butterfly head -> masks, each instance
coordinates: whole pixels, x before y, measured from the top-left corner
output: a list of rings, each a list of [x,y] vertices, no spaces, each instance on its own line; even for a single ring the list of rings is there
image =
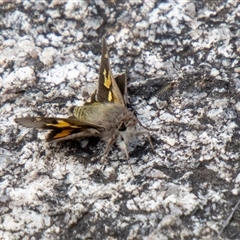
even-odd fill
[[[136,128],[138,121],[137,119],[132,112],[128,111],[127,114],[124,115],[120,123],[117,128],[118,130],[118,134],[121,140],[123,140],[125,143],[126,144],[134,137],[136,132]]]

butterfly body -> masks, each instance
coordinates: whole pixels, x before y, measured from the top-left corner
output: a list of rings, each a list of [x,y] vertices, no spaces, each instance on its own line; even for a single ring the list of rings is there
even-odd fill
[[[75,107],[73,111],[73,115],[80,121],[87,122],[98,126],[102,126],[103,130],[100,132],[99,137],[107,143],[111,138],[116,139],[120,136],[124,135],[125,131],[134,131],[137,125],[137,119],[132,112],[129,111],[126,107],[122,105],[117,103],[117,104],[109,102],[102,103],[94,102],[95,103],[88,104],[81,107]],[[127,137],[125,137],[125,141],[128,142]]]
[[[106,148],[104,154],[104,159],[108,154],[110,147],[115,143],[125,152],[127,159],[129,158],[127,149],[127,145],[130,139],[131,139],[137,135],[147,133],[145,132],[137,132],[136,128],[138,120],[131,111],[127,110],[127,89],[126,74],[124,73],[118,75],[114,78],[111,70],[107,46],[105,38],[103,38],[102,53],[97,92],[96,91],[92,96],[89,102],[79,107],[73,107],[72,115],[68,118],[54,118],[30,117],[16,118],[15,121],[19,124],[31,128],[35,128],[52,129],[46,140],[50,142],[56,142],[75,138],[98,137],[106,142]]]

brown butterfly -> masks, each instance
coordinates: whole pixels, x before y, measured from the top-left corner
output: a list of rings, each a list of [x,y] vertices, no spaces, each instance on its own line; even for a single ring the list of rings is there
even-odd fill
[[[72,115],[68,118],[28,117],[16,118],[15,122],[25,127],[34,128],[51,129],[51,131],[47,137],[47,142],[56,142],[75,138],[98,137],[106,142],[106,146],[103,158],[105,161],[111,147],[115,142],[119,148],[125,152],[127,160],[129,159],[127,145],[130,140],[138,135],[146,134],[152,147],[149,133],[146,131],[137,132],[136,127],[139,121],[133,113],[127,109],[127,82],[125,73],[120,74],[114,78],[111,69],[108,50],[105,38],[102,38],[102,52],[101,61],[97,91],[92,95],[90,101],[79,107],[73,107]],[[131,165],[129,163],[131,170],[132,171]]]

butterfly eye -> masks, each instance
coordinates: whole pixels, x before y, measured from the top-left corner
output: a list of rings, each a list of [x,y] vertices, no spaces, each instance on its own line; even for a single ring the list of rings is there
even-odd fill
[[[125,126],[124,122],[121,122],[119,126],[118,125],[118,130],[121,131],[125,131],[126,130],[126,126]]]

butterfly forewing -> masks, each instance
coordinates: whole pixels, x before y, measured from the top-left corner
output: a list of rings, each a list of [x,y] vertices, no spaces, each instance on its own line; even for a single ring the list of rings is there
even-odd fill
[[[96,97],[96,101],[101,102],[108,102],[119,103],[125,106],[125,102],[122,95],[118,85],[113,76],[110,64],[109,58],[109,54],[105,38],[103,38],[102,41],[102,54],[100,67],[99,76],[98,87]]]
[[[102,127],[101,126],[92,124],[93,123],[82,122],[78,120],[73,117],[69,118],[53,118],[35,117],[25,117],[21,118],[17,118],[16,117],[15,122],[26,127],[31,128],[41,128],[48,129],[57,128],[62,129],[70,127],[73,128],[88,128],[90,127],[97,128],[101,129]]]
[[[88,137],[92,134],[96,135],[100,133],[104,128],[100,126],[84,122],[79,121],[74,117],[73,116],[69,118],[48,118],[34,117],[16,118],[15,121],[19,124],[29,128],[33,128],[52,129],[52,130],[47,137],[46,141],[59,141],[80,137]],[[90,132],[89,129],[93,129]]]

